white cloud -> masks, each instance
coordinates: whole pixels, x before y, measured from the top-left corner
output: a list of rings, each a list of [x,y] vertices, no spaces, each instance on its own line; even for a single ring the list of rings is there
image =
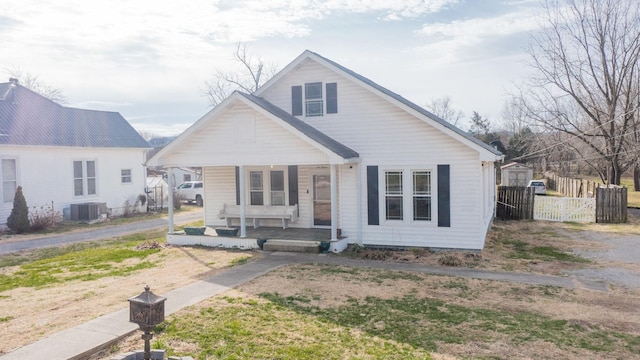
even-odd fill
[[[428,42],[420,47],[420,51],[429,54],[438,54],[430,59],[433,63],[450,63],[474,57],[469,57],[469,52],[478,51],[479,48],[485,47],[482,52],[492,51],[488,47],[494,47],[502,43],[508,43],[510,37],[525,34],[538,28],[538,23],[529,9],[509,13],[489,18],[473,18],[462,20],[457,20],[447,23],[438,23],[426,24],[416,33]],[[509,44],[509,48],[513,51],[517,44]]]

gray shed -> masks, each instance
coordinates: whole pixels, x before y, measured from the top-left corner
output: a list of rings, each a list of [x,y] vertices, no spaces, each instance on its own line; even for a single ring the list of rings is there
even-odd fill
[[[501,167],[501,186],[527,186],[528,182],[533,179],[533,168],[527,165],[514,162],[509,164],[508,164]]]

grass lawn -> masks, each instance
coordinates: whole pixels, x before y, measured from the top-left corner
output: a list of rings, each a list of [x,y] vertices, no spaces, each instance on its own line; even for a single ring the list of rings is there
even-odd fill
[[[283,267],[248,283],[173,314],[157,327],[152,347],[166,349],[170,355],[191,356],[197,359],[532,359],[640,358],[640,314],[637,310],[640,291],[614,287],[608,292],[575,288],[571,289],[393,271],[314,264],[304,264]],[[0,262],[0,335],[5,340],[23,324],[46,323],[26,305],[23,314],[16,311],[23,299],[34,299],[44,310],[40,316],[59,319],[56,311],[74,309],[77,314],[92,306],[100,314],[126,306],[125,298],[137,294],[126,289],[138,288],[152,277],[166,282],[151,286],[157,294],[163,294],[169,289],[209,276],[216,268],[241,265],[260,253],[201,248],[168,248],[153,246],[162,243],[163,231],[104,241],[2,256]],[[602,265],[572,254],[571,248],[592,246],[581,232],[632,233],[638,231],[639,223],[610,225],[515,221],[494,223],[482,256],[463,257],[461,264],[474,268],[560,275],[565,269],[596,268]],[[401,260],[394,252],[361,250],[344,256],[357,256],[375,261],[437,261],[440,255],[422,251],[404,252]],[[91,359],[109,359],[117,354],[141,348],[140,334],[136,333]],[[56,329],[53,323],[14,337],[36,339]],[[107,295],[114,296],[111,302],[95,306],[96,301],[103,301]],[[64,297],[54,302],[54,297],[69,293]]]

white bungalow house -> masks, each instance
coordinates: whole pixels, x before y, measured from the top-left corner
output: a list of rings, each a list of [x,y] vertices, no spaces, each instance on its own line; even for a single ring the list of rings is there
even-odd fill
[[[119,113],[72,108],[62,106],[20,85],[17,80],[12,79],[7,83],[0,83],[0,160],[2,164],[0,174],[2,190],[0,194],[0,226],[4,225],[13,207],[13,199],[17,186],[21,186],[30,211],[44,211],[52,206],[55,212],[75,220],[90,220],[107,214],[120,215],[128,211],[144,211],[145,207],[138,202],[139,195],[145,195],[145,153],[150,146]]]
[[[252,95],[236,91],[149,160],[148,165],[161,165],[169,169],[186,166],[202,167],[205,187],[205,225],[212,227],[239,227],[239,237],[222,240],[193,239],[194,243],[222,246],[252,247],[256,240],[246,238],[246,227],[264,226],[331,229],[331,251],[340,252],[351,243],[381,246],[445,248],[481,250],[494,213],[495,195],[495,161],[503,159],[501,153],[397,94],[346,68],[311,51],[305,51]],[[170,219],[168,242],[183,243],[185,235],[175,233]]]

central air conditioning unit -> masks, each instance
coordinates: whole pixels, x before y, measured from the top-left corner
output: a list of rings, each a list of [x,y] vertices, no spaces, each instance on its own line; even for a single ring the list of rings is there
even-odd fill
[[[70,217],[72,221],[89,221],[98,220],[102,214],[102,209],[106,209],[106,203],[83,203],[79,204],[70,204]]]

